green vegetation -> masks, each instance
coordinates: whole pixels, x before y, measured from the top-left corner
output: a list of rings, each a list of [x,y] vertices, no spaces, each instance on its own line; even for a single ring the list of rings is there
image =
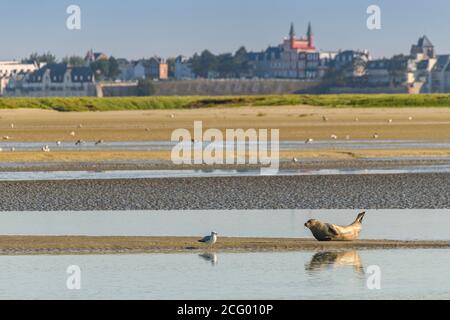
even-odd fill
[[[221,106],[272,106],[295,105],[307,105],[327,107],[450,107],[450,95],[446,94],[414,95],[389,95],[294,95],[272,96],[238,96],[216,97],[187,96],[165,97],[154,96],[150,97],[123,97],[105,98],[83,97],[53,98],[0,98],[0,109],[36,108],[63,111],[93,111],[126,110],[173,109],[182,109],[203,108]]]

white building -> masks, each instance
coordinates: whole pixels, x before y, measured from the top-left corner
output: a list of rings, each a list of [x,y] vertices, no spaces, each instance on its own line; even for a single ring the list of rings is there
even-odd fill
[[[195,79],[195,75],[192,70],[187,58],[183,56],[178,56],[175,61],[175,66],[174,75],[175,79],[179,80],[194,79]]]
[[[15,61],[0,61],[0,95],[3,95],[5,89],[9,82],[13,80],[17,77],[21,77],[27,74],[35,71],[39,68],[38,64],[30,63],[22,63]]]

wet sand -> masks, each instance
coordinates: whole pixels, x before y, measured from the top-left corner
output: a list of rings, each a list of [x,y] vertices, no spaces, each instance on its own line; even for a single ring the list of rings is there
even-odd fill
[[[35,181],[0,181],[0,211],[50,211],[121,210],[134,210],[243,209],[418,209],[441,209],[450,207],[450,173],[415,173],[411,174],[344,175],[308,176],[272,176],[236,177],[174,178],[137,179]]]
[[[214,246],[209,246],[197,242],[198,238],[188,237],[93,237],[71,236],[0,236],[0,254],[6,255],[59,254],[111,254],[134,253],[165,253],[203,251],[226,252],[294,251],[343,250],[393,249],[450,249],[450,241],[409,241],[387,240],[361,240],[350,242],[319,242],[313,239],[259,238],[220,238]]]

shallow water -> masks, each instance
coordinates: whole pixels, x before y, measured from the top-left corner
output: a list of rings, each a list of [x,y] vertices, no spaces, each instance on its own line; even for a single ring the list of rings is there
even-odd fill
[[[169,178],[197,178],[202,177],[206,178],[217,177],[255,177],[263,175],[282,176],[312,176],[335,175],[366,175],[389,174],[428,173],[450,173],[450,165],[433,165],[431,166],[413,166],[401,168],[377,168],[355,169],[299,169],[295,170],[291,169],[282,169],[278,171],[267,173],[260,170],[123,170],[101,171],[42,171],[0,172],[0,181],[44,181],[67,180],[95,180],[118,179],[146,179]]]
[[[211,210],[205,210],[195,211],[188,210],[184,211],[116,211],[38,212],[6,212],[0,213],[0,235],[78,235],[101,236],[198,236],[208,234],[213,230],[219,233],[219,236],[242,237],[273,237],[304,238],[311,237],[310,232],[303,226],[306,221],[313,218],[328,222],[345,225],[353,221],[360,211],[354,210],[231,210],[227,211]],[[368,210],[363,222],[364,226],[361,236],[362,239],[419,240],[450,240],[450,210]]]
[[[372,250],[374,251],[320,252],[258,253],[179,254],[77,256],[0,256],[0,299],[209,299],[450,299],[450,279],[449,275],[450,250]],[[66,284],[68,275],[66,271],[69,265],[78,265],[81,270],[81,290],[68,290]],[[380,289],[368,289],[368,283],[370,266],[378,266],[380,271]]]
[[[326,140],[322,141],[315,141],[311,143],[306,143],[303,141],[279,141],[280,150],[301,150],[324,149],[377,149],[381,148],[386,149],[398,149],[402,148],[415,149],[431,149],[450,148],[450,141],[391,140],[333,140],[331,141]],[[139,141],[117,142],[105,142],[98,144],[92,141],[87,141],[79,145],[75,145],[75,142],[62,142],[59,146],[54,142],[8,142],[0,141],[0,148],[6,151],[14,148],[18,151],[39,151],[43,146],[47,145],[54,150],[119,150],[142,151],[165,151],[170,150],[178,143],[169,141]],[[203,148],[214,143],[208,142],[203,142]],[[190,142],[185,146],[191,146]],[[242,145],[243,143],[237,143]]]

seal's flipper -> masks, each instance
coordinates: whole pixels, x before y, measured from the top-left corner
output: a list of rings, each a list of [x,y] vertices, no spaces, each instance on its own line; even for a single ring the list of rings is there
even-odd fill
[[[335,228],[333,225],[328,225],[328,232],[333,235],[335,236],[339,235],[339,233]]]

